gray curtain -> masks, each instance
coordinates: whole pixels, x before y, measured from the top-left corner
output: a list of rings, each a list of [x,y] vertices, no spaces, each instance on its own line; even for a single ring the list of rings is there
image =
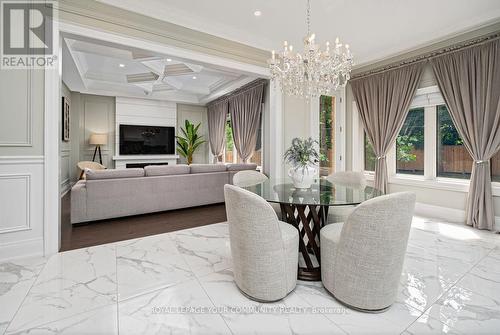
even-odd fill
[[[223,154],[225,137],[225,125],[228,112],[228,100],[218,102],[208,105],[207,113],[208,121],[209,140],[211,151],[214,156],[214,163],[218,162]]]
[[[259,84],[254,87],[237,94],[229,99],[229,108],[232,126],[234,143],[239,156],[246,163],[252,156],[256,145],[257,137],[257,132],[259,127],[263,100],[264,84]]]
[[[375,187],[385,193],[387,192],[387,172],[386,155],[393,144],[405,120],[420,79],[422,71],[422,63],[417,63],[392,70],[352,80],[351,84],[354,96],[362,122],[368,138],[372,144],[377,160],[375,166]]]
[[[492,195],[490,159],[500,148],[500,41],[496,40],[488,43],[438,57],[430,60],[441,92],[448,108],[453,121],[467,149],[474,160],[466,208],[467,224],[480,229],[494,229],[494,212]]]

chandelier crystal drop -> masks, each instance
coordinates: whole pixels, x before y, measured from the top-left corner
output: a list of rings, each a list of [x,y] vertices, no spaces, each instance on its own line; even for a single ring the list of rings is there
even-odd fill
[[[293,46],[284,40],[283,51],[279,52],[272,51],[272,55],[268,62],[270,68],[271,78],[273,82],[278,81],[281,85],[281,89],[284,94],[310,98],[322,95],[331,95],[340,86],[345,86],[350,77],[350,73],[353,65],[353,57],[347,44],[342,44],[337,37],[333,46],[326,42],[326,47],[324,51],[315,42],[315,34],[310,32],[310,0],[307,0],[307,7],[306,21],[307,27],[307,37],[304,38],[304,53],[293,52]]]

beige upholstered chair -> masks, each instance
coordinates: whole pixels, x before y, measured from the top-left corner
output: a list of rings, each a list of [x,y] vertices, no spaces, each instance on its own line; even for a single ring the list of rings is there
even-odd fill
[[[279,221],[273,209],[264,199],[253,193],[236,186],[226,184],[224,189],[227,217],[229,225],[230,242],[235,282],[240,290],[253,300],[268,302],[280,300],[293,290],[296,285],[298,265],[298,248],[299,238],[297,229],[286,223]]]
[[[268,177],[264,174],[258,171],[252,170],[244,170],[236,173],[233,178],[233,184],[240,187],[246,187],[254,185],[259,184],[268,180]]]
[[[264,174],[258,171],[252,170],[244,170],[236,173],[233,178],[233,185],[241,187],[246,187],[255,185],[259,184],[268,180],[268,177]],[[278,218],[281,218],[281,209],[279,203],[269,203],[273,208],[278,216]]]
[[[98,170],[103,170],[107,168],[103,165],[97,162],[87,161],[81,161],[77,163],[78,168],[81,170],[80,179],[84,178],[85,170],[85,169]]]
[[[321,250],[321,274],[324,287],[340,301],[353,308],[371,312],[379,312],[391,306],[396,298],[406,250],[416,198],[412,192],[402,192],[379,197],[366,201],[355,208],[345,223],[329,224],[320,230]]]
[[[356,188],[363,189],[366,187],[366,179],[363,172],[351,171],[344,171],[340,172],[336,172],[326,177],[326,179],[334,184],[345,185]],[[355,207],[353,206],[331,206],[329,209],[327,224],[331,223],[335,223],[344,222],[347,218],[352,212]]]

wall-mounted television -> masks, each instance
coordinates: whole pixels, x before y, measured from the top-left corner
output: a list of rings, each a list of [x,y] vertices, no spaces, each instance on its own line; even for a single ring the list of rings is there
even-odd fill
[[[175,154],[175,127],[150,126],[138,125],[129,125],[121,124],[119,128],[119,155],[164,155]]]

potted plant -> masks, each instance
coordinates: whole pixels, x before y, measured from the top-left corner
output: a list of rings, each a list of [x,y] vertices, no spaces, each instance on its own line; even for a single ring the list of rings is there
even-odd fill
[[[308,139],[293,138],[291,145],[286,151],[284,155],[285,162],[292,165],[287,174],[291,177],[295,187],[303,189],[310,188],[315,176],[316,172],[315,166],[319,159],[319,154],[316,148],[318,142],[309,137]]]
[[[185,122],[185,127],[180,129],[183,135],[184,136],[176,136],[177,140],[177,152],[182,156],[186,158],[188,165],[192,163],[193,155],[194,153],[200,145],[206,142],[201,135],[198,134],[198,130],[201,124],[199,122],[196,126],[187,119]]]

